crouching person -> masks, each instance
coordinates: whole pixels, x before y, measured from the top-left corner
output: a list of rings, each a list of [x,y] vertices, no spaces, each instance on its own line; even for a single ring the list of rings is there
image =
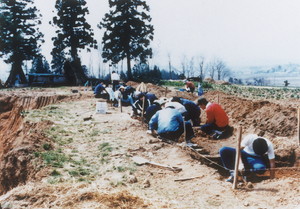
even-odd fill
[[[109,94],[106,89],[103,83],[104,82],[99,82],[95,88],[94,90],[94,94],[95,98],[101,98],[108,99],[109,95]]]
[[[160,110],[154,114],[149,123],[149,127],[148,134],[149,132],[154,135],[157,133],[160,138],[164,141],[165,140],[171,140],[177,142],[180,137],[184,132],[184,121],[182,116],[180,112],[175,109],[171,106],[169,106],[164,109]],[[194,133],[190,122],[185,122],[186,134],[186,138],[185,138],[187,145],[191,145],[191,140],[194,136]]]
[[[229,119],[226,113],[220,105],[215,103],[211,103],[206,100],[206,98],[202,98],[198,99],[198,105],[199,105],[201,109],[206,111],[206,118],[207,116],[206,122],[204,125],[200,126],[201,131],[202,131],[207,134],[213,136],[214,139],[220,139],[225,138],[232,134],[233,129],[229,125]]]
[[[250,175],[261,174],[265,173],[266,169],[270,166],[270,178],[275,178],[275,172],[274,170],[275,166],[275,157],[273,145],[268,139],[258,136],[254,134],[249,134],[242,140],[241,145],[241,157],[244,168],[243,176],[247,179]],[[233,172],[235,164],[236,149],[229,147],[224,147],[220,149],[220,156],[224,167],[230,171],[230,177],[225,181],[233,182]]]

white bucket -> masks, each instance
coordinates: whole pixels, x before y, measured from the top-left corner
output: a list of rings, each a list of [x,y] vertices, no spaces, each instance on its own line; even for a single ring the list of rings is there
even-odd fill
[[[96,102],[96,113],[105,114],[106,114],[107,110],[107,103],[105,102]]]

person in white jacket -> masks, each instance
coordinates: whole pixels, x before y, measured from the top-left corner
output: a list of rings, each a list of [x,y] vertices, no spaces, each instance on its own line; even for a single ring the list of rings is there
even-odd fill
[[[116,89],[117,85],[119,85],[120,78],[119,74],[114,71],[113,70],[111,76],[111,80],[113,87],[113,91],[114,91],[118,90]]]

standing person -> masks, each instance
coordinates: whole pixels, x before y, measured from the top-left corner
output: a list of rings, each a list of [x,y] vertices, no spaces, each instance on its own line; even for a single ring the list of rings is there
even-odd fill
[[[200,81],[198,84],[198,96],[202,96],[204,94]]]
[[[185,88],[187,92],[189,92],[193,93],[195,90],[195,86],[193,82],[189,81],[185,81]]]
[[[206,124],[200,126],[200,129],[207,134],[211,135],[215,133],[214,131],[220,131],[222,132],[228,129],[229,119],[226,113],[219,104],[207,102],[206,98],[201,97],[203,98],[198,99],[198,102],[197,102],[201,109],[206,111],[207,118],[206,120]]]
[[[243,173],[246,177],[252,174],[262,174],[266,171],[267,167],[270,167],[270,178],[275,178],[275,172],[274,170],[275,166],[275,157],[273,145],[271,141],[265,138],[259,136],[255,134],[249,134],[242,140],[241,145],[241,156],[242,162],[244,166],[245,172]],[[230,171],[230,177],[225,181],[233,182],[233,178],[235,163],[236,149],[229,147],[222,147],[219,152],[224,167]]]
[[[171,140],[177,142],[178,142],[179,137],[184,133],[184,121],[182,116],[180,112],[170,106],[169,106],[164,109],[157,111],[150,120],[149,125],[149,130],[146,132],[150,133],[155,134],[155,132],[164,140]],[[191,140],[194,136],[194,133],[190,122],[186,121],[188,122],[185,122],[186,130],[186,136],[185,141],[186,139],[187,146],[193,146],[192,142],[191,144]]]
[[[114,91],[118,90],[116,88],[117,85],[119,85],[120,78],[119,74],[114,71],[113,70],[111,76],[111,80],[113,87],[113,91]]]

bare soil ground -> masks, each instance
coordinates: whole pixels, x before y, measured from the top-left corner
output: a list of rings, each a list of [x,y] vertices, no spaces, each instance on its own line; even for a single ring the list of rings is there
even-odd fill
[[[279,102],[269,101],[252,101],[212,91],[204,95],[211,101],[220,103],[229,115],[231,125],[235,127],[234,134],[230,138],[216,141],[197,135],[193,141],[204,148],[212,159],[218,155],[218,150],[223,146],[236,146],[237,127],[243,126],[243,134],[256,133],[269,138],[275,144],[276,163],[279,168],[275,179],[269,179],[265,176],[251,183],[239,185],[237,190],[232,190],[232,184],[225,182],[225,171],[204,159],[199,160],[180,144],[166,144],[145,133],[147,128],[140,120],[130,118],[130,107],[124,107],[122,112],[108,104],[108,114],[95,114],[95,106],[99,99],[92,98],[92,92],[79,88],[71,88],[79,93],[73,93],[70,88],[46,89],[6,91],[0,91],[0,156],[2,173],[0,177],[1,205],[8,208],[300,208],[300,192],[299,169],[295,168],[299,157],[299,150],[297,138],[297,100]],[[148,84],[148,90],[159,96],[180,96],[193,100],[198,98],[194,95]],[[136,165],[132,159],[136,155],[158,163],[183,168],[179,173],[170,170],[149,165]],[[191,177],[198,177],[190,180],[182,181],[177,180]],[[203,123],[205,119],[204,112],[201,117]],[[135,87],[139,84],[129,83]]]

